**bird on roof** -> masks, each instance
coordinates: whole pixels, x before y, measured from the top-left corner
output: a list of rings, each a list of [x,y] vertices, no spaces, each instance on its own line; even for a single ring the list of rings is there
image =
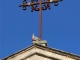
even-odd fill
[[[35,36],[34,35],[33,33],[32,38],[33,41],[37,41],[41,40],[41,39]]]

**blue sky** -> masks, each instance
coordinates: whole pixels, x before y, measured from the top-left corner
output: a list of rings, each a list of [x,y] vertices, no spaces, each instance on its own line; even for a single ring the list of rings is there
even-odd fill
[[[31,9],[29,6],[26,11],[23,11],[21,7],[18,7],[19,4],[22,4],[22,0],[3,0],[1,1],[0,12],[1,10],[0,15],[0,19],[1,23],[0,24],[1,25],[0,32],[1,30],[0,35],[0,58],[3,58],[12,54],[15,52],[16,52],[22,49],[31,45],[32,43],[32,36],[33,32],[38,38],[39,36],[39,12],[34,12],[36,11],[32,12],[30,11]],[[55,7],[54,4],[51,4],[51,10],[49,10],[43,11],[43,40],[47,40],[48,42],[48,46],[54,48],[66,51],[72,53],[79,55],[80,55],[80,0],[64,0],[64,1],[59,3],[59,6]]]

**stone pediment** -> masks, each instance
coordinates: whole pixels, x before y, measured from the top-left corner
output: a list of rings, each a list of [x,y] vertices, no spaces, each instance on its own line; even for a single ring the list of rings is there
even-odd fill
[[[7,57],[2,59],[3,60],[80,60],[80,56],[79,56],[72,54],[62,51],[55,49],[49,48],[49,47],[36,44],[33,45],[18,52],[16,52],[16,53],[11,55]]]
[[[36,53],[32,54],[20,60],[58,60],[58,59],[47,56],[39,53]]]

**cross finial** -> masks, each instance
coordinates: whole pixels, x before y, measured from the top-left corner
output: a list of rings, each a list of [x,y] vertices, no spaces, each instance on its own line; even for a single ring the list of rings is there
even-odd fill
[[[58,2],[63,1],[61,0],[48,0],[42,1],[44,0],[37,1],[39,0],[34,1],[36,0],[31,0],[31,2],[27,2],[27,0],[23,0],[23,4],[22,4],[18,6],[22,7],[23,10],[26,10],[28,5],[29,6],[31,7],[31,12],[36,11],[40,11],[39,26],[39,37],[42,41],[42,10],[45,10],[50,9],[50,3],[54,3],[55,6],[58,6]],[[40,5],[40,7],[37,6]]]

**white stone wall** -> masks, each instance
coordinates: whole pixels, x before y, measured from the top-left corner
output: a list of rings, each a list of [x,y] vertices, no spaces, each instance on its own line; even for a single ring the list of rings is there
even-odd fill
[[[25,60],[50,60],[52,59],[48,59],[48,58],[37,55],[33,55],[33,56]]]
[[[7,59],[10,60],[19,60],[31,55],[35,53],[36,52],[50,57],[57,58],[61,60],[74,60],[76,59],[68,58],[65,56],[64,56],[57,54],[47,51],[36,48],[37,49],[34,48],[30,50],[23,53],[19,54],[14,57]],[[34,55],[25,59],[27,60],[52,60],[48,58],[46,59],[46,57],[38,56],[39,55]]]

